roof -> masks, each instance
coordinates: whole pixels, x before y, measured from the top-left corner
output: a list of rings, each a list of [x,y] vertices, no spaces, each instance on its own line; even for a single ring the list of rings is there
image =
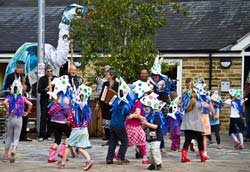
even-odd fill
[[[185,7],[189,14],[187,16],[183,16],[182,14],[171,11],[169,14],[170,19],[166,25],[158,31],[158,35],[156,40],[157,46],[160,51],[179,50],[218,50],[236,43],[236,41],[245,35],[250,32],[250,23],[249,21],[250,15],[249,11],[250,7],[250,1],[242,0],[227,0],[185,1],[184,0],[180,3]]]
[[[189,14],[185,16],[172,10],[169,11],[169,21],[165,26],[157,31],[156,43],[159,50],[163,52],[166,51],[181,51],[218,50],[229,47],[246,34],[250,32],[250,23],[249,21],[250,15],[249,11],[250,7],[250,1],[242,0],[194,0],[190,1],[186,0],[174,0],[181,3],[187,10]],[[25,42],[37,42],[38,14],[37,0],[0,0],[0,33],[1,37],[0,42],[0,52],[14,52]],[[45,42],[56,46],[58,37],[58,26],[62,12],[65,6],[70,4],[80,2],[76,0],[46,0],[46,17]]]

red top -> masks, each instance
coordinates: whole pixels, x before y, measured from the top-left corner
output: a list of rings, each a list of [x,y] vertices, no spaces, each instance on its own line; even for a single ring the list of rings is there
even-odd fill
[[[71,128],[73,129],[74,128],[82,128],[82,124],[81,122],[79,127],[76,121],[74,121],[75,116],[75,112],[76,111],[72,110],[68,118],[68,123],[71,124]],[[83,126],[83,128],[87,128],[88,127],[88,123],[87,120],[85,120]]]

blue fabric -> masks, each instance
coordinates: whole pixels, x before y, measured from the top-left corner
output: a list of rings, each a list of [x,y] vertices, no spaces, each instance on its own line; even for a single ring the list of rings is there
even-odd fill
[[[209,116],[210,120],[210,125],[216,125],[220,123],[220,122],[219,118],[213,119],[211,115]],[[214,106],[214,112],[215,114],[219,112],[220,110],[220,108],[216,106]]]
[[[3,90],[6,82],[7,75],[15,71],[16,63],[19,60],[24,62],[25,64],[25,68],[24,73],[27,74],[34,70],[36,70],[38,61],[37,52],[37,43],[32,43],[26,42],[28,43],[24,43],[16,52],[14,56],[10,61],[6,69],[2,86],[3,86],[2,88]]]
[[[119,101],[121,100],[117,97],[113,103],[112,106],[114,107],[110,110],[112,111],[112,115],[110,123],[111,128],[112,127],[121,128],[125,128],[125,123],[126,115],[127,117],[130,113],[132,107],[131,105],[124,102],[125,101]]]
[[[15,96],[12,94],[9,95],[10,100],[9,105],[9,110],[10,114],[13,110],[16,110],[16,114],[15,114],[17,117],[18,118],[22,116],[24,111],[24,102],[21,94],[17,95],[16,99]],[[19,104],[18,104],[18,100],[20,99],[21,99],[21,100],[20,104]],[[17,105],[18,108],[16,109],[15,109],[16,107],[16,105],[17,103],[18,105]]]

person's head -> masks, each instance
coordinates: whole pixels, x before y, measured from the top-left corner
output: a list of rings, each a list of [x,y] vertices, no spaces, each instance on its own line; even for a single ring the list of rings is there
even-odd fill
[[[16,63],[16,70],[15,68],[16,73],[21,74],[25,73],[24,72],[25,63],[22,61],[18,60]]]
[[[177,98],[178,95],[176,91],[171,91],[171,96],[170,96],[172,101]]]
[[[53,76],[53,70],[51,66],[50,65],[46,65],[45,68],[45,70],[46,76],[51,77]]]
[[[192,84],[193,80],[192,78],[187,78],[185,82],[186,86],[187,89],[191,89],[192,88]]]
[[[144,106],[144,110],[146,114],[149,114],[151,110],[150,106]]]
[[[145,82],[148,80],[149,74],[148,70],[146,69],[142,69],[140,72],[140,80],[144,81]]]
[[[69,74],[72,78],[73,77],[77,75],[77,69],[75,65],[71,64],[69,68]]]
[[[116,76],[116,71],[113,69],[109,69],[106,73],[106,78],[109,80],[113,79],[114,81]]]
[[[155,73],[152,73],[151,76],[153,80],[153,81],[157,83],[159,81],[160,75]]]

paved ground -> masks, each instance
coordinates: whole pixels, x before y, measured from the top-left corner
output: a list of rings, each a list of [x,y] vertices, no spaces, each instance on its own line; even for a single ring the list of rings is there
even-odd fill
[[[208,152],[210,160],[202,164],[194,152],[189,152],[190,163],[180,163],[181,152],[173,152],[169,151],[170,140],[166,138],[166,146],[168,150],[166,154],[163,155],[163,167],[161,171],[182,172],[186,172],[190,171],[195,172],[201,172],[205,171],[210,172],[220,171],[235,172],[250,172],[250,143],[246,143],[246,148],[243,150],[235,150],[232,146],[232,141],[230,137],[226,135],[222,135],[222,149],[216,149],[216,144],[209,145]],[[48,141],[40,142],[33,140],[33,142],[20,142],[20,144],[17,153],[17,161],[13,164],[0,162],[0,172],[21,172],[19,171],[27,172],[63,172],[78,172],[83,171],[83,160],[80,158],[70,158],[70,160],[66,165],[65,169],[57,169],[55,164],[51,164],[47,163],[48,149],[52,143]],[[89,151],[95,163],[93,167],[90,171],[97,172],[135,172],[139,171],[144,172],[148,171],[146,165],[141,164],[141,160],[135,159],[134,152],[134,148],[129,148],[127,154],[127,158],[132,162],[127,165],[118,165],[114,164],[110,165],[105,165],[105,159],[107,151],[107,146],[101,146],[103,142],[100,138],[91,138],[91,141],[93,148]],[[0,139],[0,157],[3,157],[4,146],[3,141]]]

